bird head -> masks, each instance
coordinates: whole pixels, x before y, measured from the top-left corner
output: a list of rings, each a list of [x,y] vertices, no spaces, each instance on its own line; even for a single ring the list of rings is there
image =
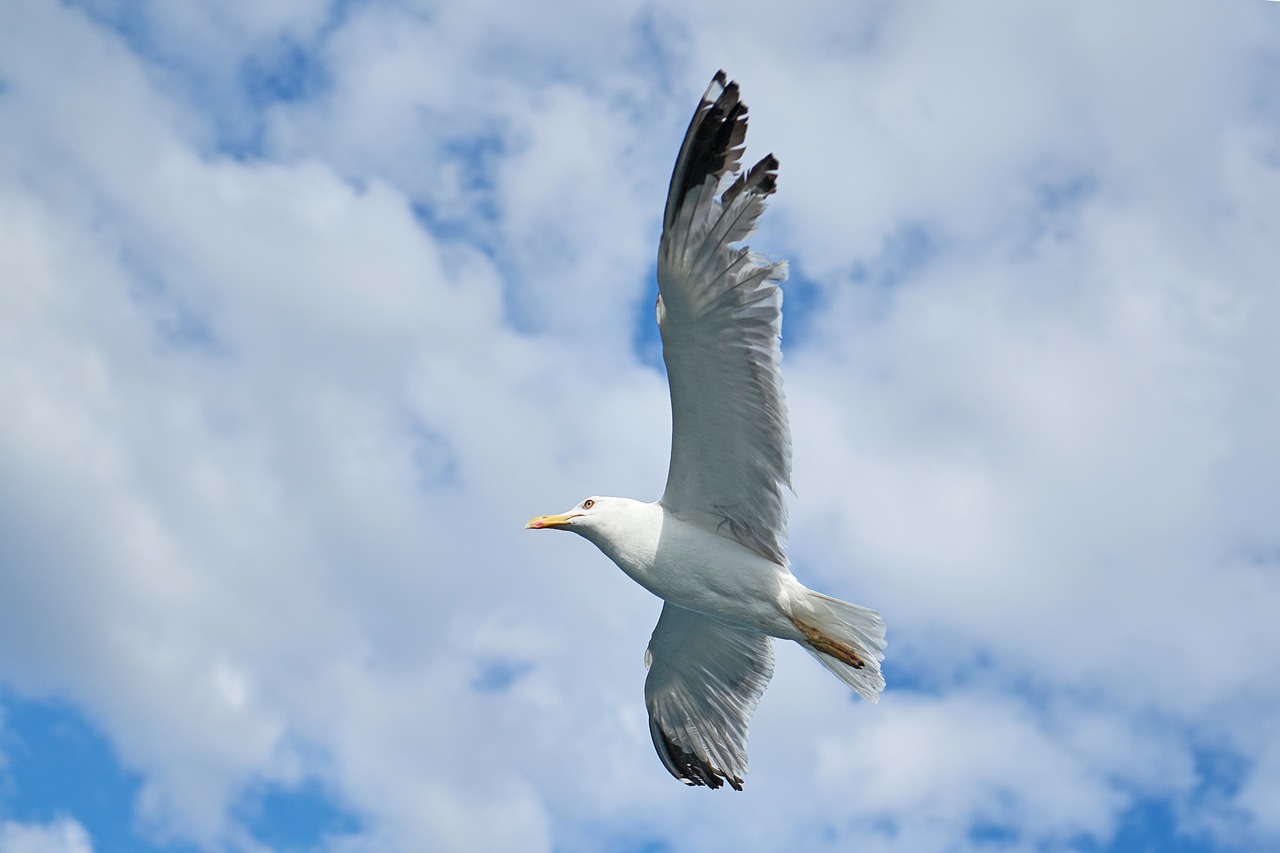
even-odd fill
[[[662,529],[662,509],[659,503],[645,503],[628,498],[593,496],[584,500],[568,511],[560,514],[535,517],[526,524],[526,529],[561,529],[573,532],[592,542],[619,565],[642,558],[638,556],[647,552],[651,558]]]
[[[526,524],[526,529],[565,529],[580,533],[607,511],[608,499],[595,496],[585,499],[568,511],[560,514],[539,516],[532,519]]]

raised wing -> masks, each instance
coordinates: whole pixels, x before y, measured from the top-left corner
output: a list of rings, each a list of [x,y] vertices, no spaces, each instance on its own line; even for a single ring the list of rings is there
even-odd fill
[[[783,564],[787,517],[781,487],[790,487],[791,443],[780,373],[781,291],[777,283],[786,277],[786,263],[771,263],[736,244],[748,237],[775,186],[777,160],[770,154],[745,173],[738,172],[747,126],[747,109],[739,99],[738,86],[718,71],[693,116],[671,177],[658,260],[658,317],[672,398],[673,433],[670,469],[662,504],[675,514],[727,533],[762,555]],[[726,174],[735,178],[717,198],[717,192]]]
[[[748,724],[773,673],[774,661],[771,639],[766,635],[732,628],[700,614],[666,602],[645,656],[649,671],[644,688],[654,746],[669,773],[688,784],[720,788],[725,781],[739,791],[747,768],[746,748]]]

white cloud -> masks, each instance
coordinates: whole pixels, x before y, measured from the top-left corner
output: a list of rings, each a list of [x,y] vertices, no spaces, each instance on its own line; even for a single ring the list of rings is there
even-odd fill
[[[79,823],[72,819],[62,818],[46,824],[26,824],[10,821],[0,822],[0,853],[91,853],[93,846],[88,835]]]
[[[1188,826],[1274,839],[1277,751],[1265,724],[1280,706],[1276,502],[1278,201],[1271,16],[1262,8],[983,5],[752,10],[564,6],[557,14],[377,3],[333,11],[307,3],[141,8],[129,39],[74,7],[22,1],[0,11],[0,389],[9,404],[0,425],[0,683],[29,695],[59,694],[83,707],[145,784],[137,808],[148,830],[209,846],[253,844],[231,808],[249,784],[320,778],[363,827],[352,849],[584,849],[663,838],[675,849],[772,849],[804,838],[811,847],[931,850],[987,825],[1063,850],[1081,833],[1105,840],[1139,799],[1169,797]],[[657,496],[666,465],[665,383],[633,353],[669,161],[704,77],[721,64],[741,79],[754,116],[750,155],[779,152],[783,185],[756,246],[794,257],[816,295],[785,363],[798,448],[792,549],[804,580],[884,610],[891,628],[890,691],[881,707],[851,706],[840,684],[786,649],[754,729],[749,790],[733,799],[686,791],[663,774],[647,743],[640,657],[658,606],[578,541],[520,531],[524,519],[596,492]],[[284,40],[304,45],[324,81],[308,98],[254,105],[236,76]],[[1255,757],[1238,792],[1205,803],[1197,754],[1208,748]],[[259,127],[254,157],[219,153],[219,126]]]

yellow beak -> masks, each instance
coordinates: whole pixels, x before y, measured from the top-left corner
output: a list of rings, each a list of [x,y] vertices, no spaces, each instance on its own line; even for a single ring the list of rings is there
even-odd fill
[[[525,529],[537,529],[562,527],[566,525],[569,519],[577,517],[582,513],[566,513],[564,514],[539,516],[532,519],[526,524]]]

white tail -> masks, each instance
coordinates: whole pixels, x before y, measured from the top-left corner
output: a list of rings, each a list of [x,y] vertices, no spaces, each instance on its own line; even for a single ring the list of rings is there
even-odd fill
[[[866,699],[874,703],[886,684],[879,668],[886,644],[884,623],[879,614],[873,610],[828,596],[806,588],[803,595],[792,601],[792,620],[807,638],[800,642],[821,664]]]

